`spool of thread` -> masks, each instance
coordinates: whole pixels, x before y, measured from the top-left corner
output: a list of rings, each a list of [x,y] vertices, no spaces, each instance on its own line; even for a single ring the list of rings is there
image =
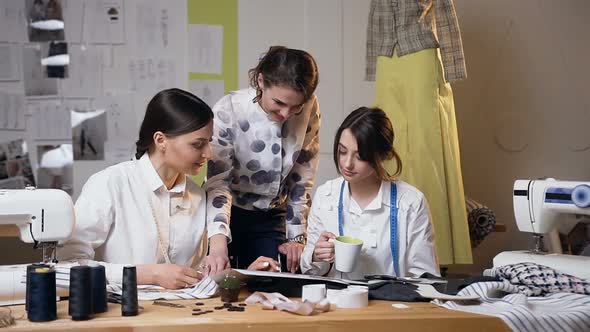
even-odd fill
[[[89,320],[92,316],[92,299],[91,276],[91,268],[88,266],[77,266],[70,269],[69,311],[69,314],[72,318],[72,320]]]
[[[27,266],[26,277],[26,284],[25,305],[25,310],[28,311],[28,308],[30,300],[30,272],[35,269],[38,268],[49,267],[49,265],[41,263],[35,263]]]
[[[137,274],[135,266],[126,266],[123,268],[122,287],[122,316],[134,316],[138,315],[138,307],[137,284]]]
[[[29,271],[28,285],[29,302],[27,316],[30,321],[35,322],[42,322],[56,320],[57,318],[56,291],[56,277],[55,270],[49,267],[38,267]]]
[[[92,299],[92,303],[93,313],[102,313],[107,311],[107,300],[106,279],[106,275],[104,266],[100,265],[91,267],[91,277]]]

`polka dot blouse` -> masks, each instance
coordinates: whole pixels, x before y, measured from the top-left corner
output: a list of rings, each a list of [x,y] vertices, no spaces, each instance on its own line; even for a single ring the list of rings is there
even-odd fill
[[[310,195],[318,165],[320,113],[317,99],[314,95],[305,105],[302,112],[291,117],[282,124],[272,120],[254,99],[256,94],[254,89],[245,89],[230,93],[221,99],[212,109],[215,115],[212,148],[212,157],[208,164],[207,199],[208,235],[223,234],[230,237],[229,224],[232,204],[245,210],[266,209],[285,207],[287,214],[287,238],[292,241],[303,241],[305,237],[307,215],[309,210]]]

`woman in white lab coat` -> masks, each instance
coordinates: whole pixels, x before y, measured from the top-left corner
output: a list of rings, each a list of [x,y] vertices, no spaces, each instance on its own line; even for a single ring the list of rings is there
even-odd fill
[[[211,156],[210,144],[213,127],[213,113],[209,106],[196,96],[179,89],[168,89],[158,93],[149,102],[136,145],[135,159],[114,165],[91,176],[85,184],[75,205],[76,225],[71,237],[59,251],[63,260],[77,260],[82,263],[94,261],[104,265],[108,282],[121,283],[123,266],[130,264],[136,265],[138,284],[154,284],[173,289],[187,287],[198,281],[208,272],[199,267],[212,258],[207,255],[206,218],[206,198],[204,190],[190,180],[189,175],[196,175]],[[260,258],[249,267],[255,269],[276,269],[276,262],[268,258]]]
[[[308,240],[301,259],[301,268],[303,273],[351,279],[360,279],[367,275],[382,274],[396,276],[419,276],[426,272],[440,276],[435,250],[434,233],[427,202],[423,194],[417,188],[394,178],[402,171],[402,162],[393,147],[394,135],[392,126],[385,113],[380,109],[362,107],[350,113],[338,129],[334,142],[334,159],[338,172],[343,176],[326,182],[318,188],[313,199],[310,215],[308,219]],[[333,265],[335,255],[333,239],[341,235],[351,236],[363,240],[363,246],[354,270],[348,274],[336,271]],[[394,161],[397,165],[396,174],[388,174],[382,164]]]

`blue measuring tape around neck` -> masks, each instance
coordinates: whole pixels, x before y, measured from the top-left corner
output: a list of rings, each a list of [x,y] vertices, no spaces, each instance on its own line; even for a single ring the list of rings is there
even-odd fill
[[[397,238],[397,188],[395,182],[391,182],[390,199],[390,245],[393,259],[393,263],[394,269],[396,276],[400,276],[399,271],[398,243]],[[343,236],[343,194],[346,182],[347,181],[343,181],[340,190],[338,208],[338,216],[339,236]]]

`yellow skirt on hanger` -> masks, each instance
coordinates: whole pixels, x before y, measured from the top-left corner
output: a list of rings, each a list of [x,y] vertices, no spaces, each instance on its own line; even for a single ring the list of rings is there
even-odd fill
[[[421,51],[400,57],[394,53],[393,57],[379,56],[377,60],[375,95],[375,105],[385,111],[393,124],[395,135],[394,145],[402,160],[403,168],[401,179],[415,186],[424,193],[428,201],[435,230],[435,238],[438,258],[441,265],[472,263],[472,258],[460,161],[460,155],[453,97],[451,86],[444,81],[444,74],[438,49],[426,49]]]

